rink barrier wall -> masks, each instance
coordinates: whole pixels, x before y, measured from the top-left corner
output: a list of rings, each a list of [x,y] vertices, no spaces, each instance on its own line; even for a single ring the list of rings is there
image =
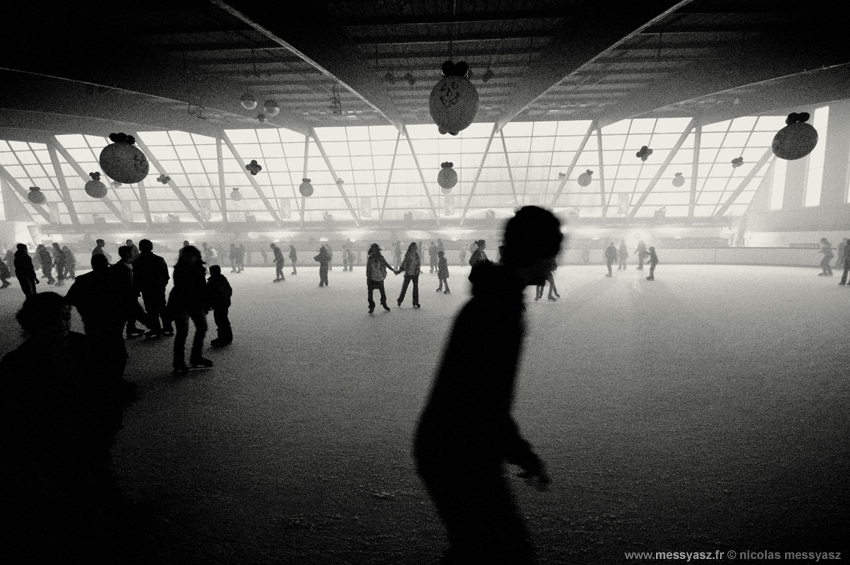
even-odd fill
[[[823,257],[817,249],[736,247],[732,248],[688,248],[665,249],[658,246],[657,253],[661,264],[717,264],[809,267],[818,267]],[[559,263],[564,265],[577,264],[586,264],[582,261],[583,249],[569,249],[562,253]],[[600,249],[592,249],[590,253],[590,264],[605,264]],[[637,257],[631,249],[628,264],[637,264]],[[831,264],[835,264],[836,258],[832,258]]]

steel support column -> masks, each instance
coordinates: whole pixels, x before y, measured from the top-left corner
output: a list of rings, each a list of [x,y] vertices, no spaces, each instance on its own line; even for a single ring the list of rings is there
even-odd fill
[[[480,164],[473,182],[473,184],[465,206],[461,216],[459,225],[463,225],[467,213],[481,174],[484,164],[489,153],[489,150],[498,127],[496,123],[494,123],[493,128],[490,135]]]
[[[723,215],[741,194],[756,175],[773,155],[772,147],[767,147],[763,155],[746,176],[741,181],[735,191],[730,196],[721,208],[714,213],[712,217],[719,217]]]
[[[697,192],[697,188],[699,168],[699,164],[701,145],[701,141],[702,125],[698,123],[695,129],[694,152],[692,163],[692,169],[690,191],[688,219],[693,220],[695,211]]]
[[[427,184],[411,140],[407,130],[406,126],[403,126],[404,135],[407,139],[411,154],[417,167],[422,184],[430,205],[436,223],[439,225],[439,217],[430,194],[427,187]],[[492,141],[492,134],[491,139]]]
[[[19,193],[24,200],[28,202],[27,196],[27,192],[23,187],[8,171],[1,163],[0,165],[0,177],[10,184],[13,189]],[[43,209],[42,205],[33,204],[34,209],[49,223],[50,221],[49,214]]]
[[[139,192],[139,201],[141,206],[147,223],[149,224],[153,224],[153,220],[151,215],[149,203],[147,197],[145,184],[143,179],[137,185]]]
[[[670,152],[649,183],[637,202],[630,210],[626,218],[629,219],[633,218],[648,196],[652,191],[668,167],[690,133],[696,121],[692,118]]]
[[[61,144],[57,140],[56,143],[52,143],[55,148],[63,157],[75,171],[82,178],[85,183],[91,180],[88,174]],[[120,222],[126,224],[119,209],[115,205],[108,196],[105,196],[100,199],[116,217]]]
[[[380,212],[379,218],[382,222],[385,210],[391,183],[392,176],[394,171],[394,166],[400,141],[402,134],[399,130],[397,137],[394,149],[393,157],[391,162],[391,166],[388,177],[384,200]]]
[[[199,213],[192,205],[173,180],[168,180],[169,185],[187,209],[202,228],[206,229],[206,225]],[[136,142],[145,153],[147,157],[162,174],[166,174],[164,169],[152,152],[141,139],[137,131],[133,135],[135,138]]]
[[[550,206],[554,208],[557,200],[560,196],[562,192],[567,180],[571,177],[578,160],[586,145],[595,127],[595,121],[592,121],[587,130],[567,170],[564,182],[561,183],[551,202]]]
[[[272,216],[273,219],[279,227],[283,227],[283,223],[275,209],[265,195],[256,179],[256,177],[246,170],[243,165],[242,169],[247,178],[257,193],[263,203]],[[223,139],[234,157],[240,164],[244,162],[229,138],[223,136]]]
[[[605,185],[604,164],[601,128],[597,127],[596,131],[597,137],[597,145],[599,169],[600,193],[602,211],[602,219],[604,220],[607,215],[608,204],[606,199],[605,190]]]
[[[216,139],[216,150],[218,173],[218,177],[220,197],[220,211],[221,209],[223,223],[226,225],[229,223],[227,205],[227,198],[224,174],[223,143],[223,138],[219,135]]]
[[[69,190],[66,179],[63,172],[59,161],[57,152],[55,147],[52,143],[48,143],[47,147],[60,189],[61,194],[68,210],[73,225],[79,225],[79,221]]]
[[[519,202],[511,167],[510,165],[508,152],[507,150],[506,143],[502,129],[500,129],[499,132],[503,148],[505,159],[510,181],[515,204],[515,208],[519,208]]]
[[[320,140],[313,129],[312,127],[310,132],[316,144],[329,171],[330,172],[339,191],[351,214],[356,226],[360,228],[360,220],[347,195],[326,153]]]

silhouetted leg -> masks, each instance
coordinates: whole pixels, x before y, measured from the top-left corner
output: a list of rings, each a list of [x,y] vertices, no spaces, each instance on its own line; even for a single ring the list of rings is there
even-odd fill
[[[375,288],[375,284],[371,279],[367,279],[367,289],[369,312],[372,313],[375,307],[375,303],[373,299],[373,295]]]
[[[405,273],[401,291],[396,303],[400,306],[404,299],[406,295],[407,289],[411,281],[412,277],[406,274]],[[415,298],[414,301],[415,304]]]
[[[384,280],[377,283],[378,290],[380,291],[380,302],[382,306],[386,309],[388,309],[384,284]]]
[[[188,327],[189,315],[185,310],[179,312],[175,312],[174,321],[176,328],[176,334],[173,349],[173,368],[186,367],[185,358],[185,346],[188,335]]]
[[[410,278],[412,279],[413,285],[412,298],[414,306],[419,306],[419,301],[418,274]]]
[[[840,285],[845,285],[847,281],[848,276],[848,272],[850,272],[850,266],[846,266],[843,271],[841,280]]]
[[[217,329],[218,334],[217,338],[220,343],[224,345],[233,342],[233,337],[232,330],[228,315],[229,311],[229,307],[225,306],[223,307],[217,307],[214,311],[214,319]]]

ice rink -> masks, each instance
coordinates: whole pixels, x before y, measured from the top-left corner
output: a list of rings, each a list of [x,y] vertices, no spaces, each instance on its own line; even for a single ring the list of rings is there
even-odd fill
[[[625,551],[839,551],[850,537],[850,394],[847,335],[850,289],[812,268],[667,265],[662,258],[653,283],[633,266],[606,279],[604,265],[560,267],[555,275],[561,300],[533,302],[533,288],[526,290],[528,330],[514,413],[522,432],[547,463],[553,482],[548,492],[538,492],[514,478],[514,490],[544,564],[625,562]],[[139,383],[139,400],[128,409],[115,454],[115,469],[126,492],[140,508],[128,546],[139,562],[174,564],[435,564],[447,543],[442,527],[415,472],[410,452],[411,437],[454,315],[469,297],[468,269],[450,265],[452,295],[436,294],[436,275],[420,276],[420,310],[412,309],[410,293],[401,309],[395,303],[403,278],[390,275],[386,284],[391,312],[367,313],[364,266],[349,274],[337,264],[329,275],[330,287],[319,289],[317,267],[304,267],[293,277],[287,261],[285,282],[273,284],[273,268],[250,268],[240,275],[223,270],[234,288],[231,316],[235,343],[207,354],[216,367],[181,377],[171,376],[171,338],[129,341],[128,379]],[[13,315],[24,298],[16,282],[0,294],[1,354],[21,343]],[[208,340],[216,336],[211,314]]]

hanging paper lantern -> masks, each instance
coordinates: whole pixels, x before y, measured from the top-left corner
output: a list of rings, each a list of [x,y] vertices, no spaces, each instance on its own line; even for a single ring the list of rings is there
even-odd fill
[[[787,125],[776,134],[772,142],[772,151],[777,157],[787,160],[795,160],[804,157],[813,151],[818,141],[818,134],[814,127],[806,123],[811,115],[807,113],[790,113],[786,120]]]
[[[166,174],[161,174],[157,179],[157,181],[163,184],[168,184],[171,180],[170,176],[164,175]]]
[[[583,187],[587,186],[591,183],[593,171],[588,168],[584,173],[580,174],[578,178],[578,184]]]
[[[649,156],[653,153],[652,149],[648,148],[648,146],[642,146],[641,148],[636,154],[637,157],[641,158],[642,161],[646,161]]]
[[[307,178],[303,178],[300,186],[299,187],[299,191],[304,197],[308,197],[312,195],[314,191],[314,189],[311,183],[311,179]]]
[[[247,92],[241,96],[241,106],[247,110],[252,110],[256,108],[258,104],[257,100],[254,97],[251,93]]]
[[[122,183],[117,181],[114,181],[110,183],[113,188],[118,188],[122,186]]]
[[[242,194],[240,193],[238,188],[233,188],[232,192],[230,196],[231,200],[236,201],[240,201],[242,198]]]
[[[458,176],[456,172],[453,168],[453,163],[449,162],[445,162],[441,164],[442,168],[438,174],[438,183],[445,194],[449,194],[458,181]]]
[[[262,113],[261,113],[257,116],[257,120],[261,123],[265,123],[267,121],[267,117],[266,114]]]
[[[682,172],[677,172],[672,180],[672,182],[673,186],[678,187],[682,187],[685,181]]]
[[[149,163],[143,152],[134,146],[135,137],[121,133],[113,134],[108,137],[113,142],[102,150],[99,160],[101,168],[109,177],[117,181],[128,184],[138,183],[148,175]]]
[[[46,197],[41,191],[40,187],[34,187],[29,188],[30,192],[28,193],[27,197],[30,202],[34,204],[44,204],[46,201]]]
[[[739,157],[737,158],[732,160],[731,163],[733,167],[733,168],[737,168],[743,165],[744,163],[743,157]]]
[[[255,176],[262,170],[262,166],[258,164],[257,160],[252,160],[245,168],[253,175]]]
[[[264,106],[265,114],[273,117],[278,115],[280,111],[280,108],[276,100],[272,99],[265,101]]]
[[[342,186],[344,184],[344,180],[341,178],[337,178],[336,183],[338,186]]]
[[[442,67],[444,77],[434,86],[429,99],[429,109],[432,119],[438,127],[438,133],[456,135],[472,123],[477,113],[479,102],[479,98],[476,87],[466,78],[469,72],[469,67],[465,62],[461,62],[456,65],[450,61],[446,61]]]
[[[90,197],[97,198],[102,198],[107,194],[108,190],[105,184],[100,180],[101,176],[101,172],[93,172],[88,174],[93,179],[85,183],[85,191]]]

